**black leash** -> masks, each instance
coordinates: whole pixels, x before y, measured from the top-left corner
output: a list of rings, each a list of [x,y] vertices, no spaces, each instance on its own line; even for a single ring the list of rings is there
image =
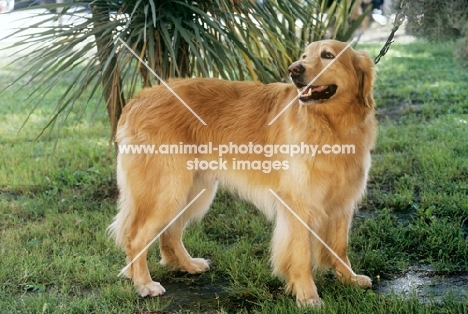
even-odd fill
[[[401,0],[399,7],[399,9],[395,17],[394,24],[394,25],[390,34],[386,42],[375,59],[374,60],[374,64],[377,64],[383,56],[387,53],[391,45],[394,41],[393,40],[395,32],[396,32],[404,21],[405,19],[404,8],[403,6],[404,0]]]

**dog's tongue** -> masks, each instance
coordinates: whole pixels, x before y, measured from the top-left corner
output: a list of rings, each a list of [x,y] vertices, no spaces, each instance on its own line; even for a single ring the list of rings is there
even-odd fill
[[[312,92],[320,92],[326,89],[327,89],[328,86],[324,85],[322,86],[320,86],[312,87]]]

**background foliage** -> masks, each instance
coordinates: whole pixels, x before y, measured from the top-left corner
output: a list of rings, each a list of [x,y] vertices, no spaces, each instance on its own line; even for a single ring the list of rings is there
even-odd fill
[[[435,0],[423,0],[401,1],[396,1],[395,6],[400,5],[403,1],[407,18],[407,32],[412,35],[432,41],[438,42],[459,40],[454,52],[455,56],[461,64],[468,66],[468,2],[465,0],[439,1]]]

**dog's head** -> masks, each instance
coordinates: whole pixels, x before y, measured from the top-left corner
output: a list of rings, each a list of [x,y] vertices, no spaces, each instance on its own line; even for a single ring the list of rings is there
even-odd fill
[[[374,65],[372,60],[366,52],[356,51],[345,43],[334,40],[315,41],[307,47],[299,60],[291,64],[289,71],[292,81],[298,90],[300,103],[305,105],[323,103],[333,99],[339,100],[356,101],[368,107],[373,107],[372,88],[374,75],[373,69]]]

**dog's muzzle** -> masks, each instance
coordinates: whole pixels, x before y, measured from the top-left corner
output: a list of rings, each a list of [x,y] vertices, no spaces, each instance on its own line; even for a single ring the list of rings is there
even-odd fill
[[[311,86],[307,87],[308,83],[304,81],[305,67],[299,62],[295,62],[287,69],[289,70],[291,79],[297,88],[300,95],[299,100],[304,103],[312,101],[326,100],[333,96],[336,92],[338,87],[335,84]]]

